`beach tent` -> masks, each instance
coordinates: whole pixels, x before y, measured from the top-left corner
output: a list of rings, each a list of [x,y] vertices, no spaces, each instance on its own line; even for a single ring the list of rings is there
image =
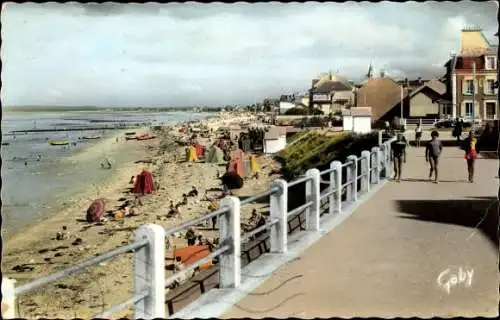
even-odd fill
[[[249,159],[250,161],[250,173],[253,174],[257,173],[261,170],[260,169],[257,162],[255,155],[250,155]]]
[[[210,254],[209,246],[194,245],[193,246],[189,246],[182,248],[174,248],[174,257],[179,258],[183,264],[187,266],[193,264],[199,260],[204,258]],[[210,261],[200,266],[200,269],[204,270],[209,269],[212,265],[212,261]]]
[[[224,154],[222,150],[218,147],[215,145],[213,145],[208,151],[206,156],[205,158],[205,162],[210,163],[220,163],[224,162]]]
[[[215,144],[216,146],[222,149],[226,147],[227,145],[228,147],[229,141],[222,139],[220,139],[215,142]]]
[[[134,193],[144,195],[153,193],[155,190],[155,186],[153,178],[152,173],[145,169],[143,169],[143,170],[138,176],[137,174],[136,181],[134,187]]]
[[[243,151],[241,149],[237,149],[230,152],[232,153],[230,155],[231,159],[239,159],[239,158],[243,159],[245,155]]]
[[[100,222],[104,216],[104,212],[105,204],[103,199],[98,199],[93,201],[87,210],[86,218],[87,222],[91,223],[96,222]]]
[[[194,146],[189,146],[191,147],[186,148],[186,161],[190,162],[193,161],[197,161],[198,159],[196,149]]]
[[[226,168],[227,173],[228,172],[235,172],[241,177],[245,177],[244,155],[243,151],[239,149],[232,151],[230,156],[230,160]]]
[[[205,154],[205,147],[199,143],[195,145],[196,153],[197,157],[203,157]]]

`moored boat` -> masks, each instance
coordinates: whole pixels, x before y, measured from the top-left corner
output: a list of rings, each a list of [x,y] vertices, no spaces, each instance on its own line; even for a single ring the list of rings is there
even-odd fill
[[[155,138],[157,136],[155,136],[150,133],[145,133],[147,134],[137,135],[136,138],[138,140],[147,140]]]
[[[99,139],[102,137],[98,135],[94,135],[96,136],[83,136],[82,139],[87,140],[92,140]]]
[[[49,141],[50,146],[51,145],[58,146],[68,145],[70,143],[66,140],[51,140],[53,141]]]

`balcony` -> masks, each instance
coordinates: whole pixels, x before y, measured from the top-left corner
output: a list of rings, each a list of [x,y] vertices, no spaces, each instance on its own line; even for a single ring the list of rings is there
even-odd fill
[[[483,93],[485,95],[497,95],[498,93],[498,89],[486,89],[486,87]]]

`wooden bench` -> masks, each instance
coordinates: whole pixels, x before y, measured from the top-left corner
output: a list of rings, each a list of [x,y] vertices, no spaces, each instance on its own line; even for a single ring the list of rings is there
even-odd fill
[[[178,287],[169,291],[166,296],[166,302],[169,315],[175,314],[175,310],[180,309],[199,298],[203,294],[211,289],[218,288],[219,275],[219,266],[215,264],[212,268],[202,271]],[[249,242],[243,244],[241,249],[242,267],[253,261],[265,253],[269,253],[270,249],[268,242],[270,238],[270,232],[269,231]],[[297,229],[304,230],[305,216],[305,212],[302,212],[288,220],[288,234],[294,233]],[[326,198],[322,203],[321,208],[321,215],[328,213],[328,202]],[[258,254],[254,255],[251,254],[258,248]]]
[[[174,314],[174,304],[180,303],[179,309],[186,305],[195,300],[202,294],[206,292],[208,286],[213,285],[207,290],[209,290],[218,286],[218,275],[219,267],[215,266],[209,269],[201,271],[195,276],[174,289],[170,290],[167,294],[165,298],[169,315]],[[216,283],[214,285],[214,277]]]

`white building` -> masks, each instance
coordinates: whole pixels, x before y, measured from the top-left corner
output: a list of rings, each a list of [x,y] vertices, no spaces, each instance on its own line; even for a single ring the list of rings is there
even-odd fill
[[[264,137],[263,146],[263,150],[265,154],[271,154],[276,153],[282,150],[286,147],[286,128],[274,126],[269,128],[269,130],[265,133]]]
[[[371,114],[371,107],[355,107],[348,110],[344,111],[343,116],[343,131],[351,131],[355,133],[360,133],[360,134],[372,132],[371,123],[372,123]]]
[[[295,104],[291,102],[281,101],[280,100],[279,107],[279,112],[280,114],[284,114],[289,110],[295,107]]]

